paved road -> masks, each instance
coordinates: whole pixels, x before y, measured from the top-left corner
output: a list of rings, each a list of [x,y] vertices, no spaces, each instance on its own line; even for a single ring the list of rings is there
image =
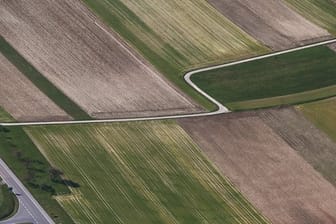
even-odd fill
[[[49,216],[33,197],[27,189],[23,185],[8,167],[4,162],[4,161],[0,159],[0,175],[3,180],[8,186],[13,188],[13,192],[16,194],[19,201],[19,210],[14,216],[9,219],[4,221],[0,221],[0,224],[26,223],[43,224],[54,224],[53,220]]]
[[[188,72],[184,77],[185,81],[198,92],[204,96],[213,103],[217,106],[217,110],[212,112],[199,113],[179,115],[158,116],[154,117],[125,118],[119,119],[90,120],[72,121],[57,121],[35,122],[26,122],[4,123],[0,123],[0,125],[5,126],[26,126],[43,125],[80,124],[100,123],[121,122],[142,121],[155,120],[172,119],[193,117],[208,116],[216,115],[230,112],[226,107],[216,100],[199,88],[196,84],[191,81],[191,76],[195,74],[203,72],[236,65],[267,58],[288,53],[297,51],[318,46],[336,43],[336,38],[330,40],[318,42],[316,43],[287,50],[272,53],[241,60],[237,61],[209,67],[203,68]]]

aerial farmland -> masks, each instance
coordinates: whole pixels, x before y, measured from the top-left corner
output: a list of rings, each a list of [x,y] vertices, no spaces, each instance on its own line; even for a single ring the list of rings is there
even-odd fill
[[[27,132],[51,164],[63,170],[67,177],[78,183],[81,187],[73,188],[71,196],[62,196],[55,198],[69,214],[76,223],[174,223],[196,223],[200,222],[219,223],[267,223],[265,219],[253,208],[231,184],[228,180],[221,177],[182,128],[173,122],[149,122],[145,123],[128,123],[109,125],[62,126],[38,127],[26,128]]]
[[[336,0],[115,0],[0,0],[0,224],[92,224],[193,224],[200,223],[217,224],[336,224],[336,36]]]
[[[77,0],[70,0],[63,4],[59,1],[1,1],[0,28],[0,34],[27,60],[52,83],[92,117],[96,118],[162,115],[173,113],[188,113],[202,110],[187,97],[171,85],[150,65],[146,62],[134,51],[127,46],[120,38],[101,22],[86,8]],[[149,88],[151,91],[142,91]]]
[[[2,55],[0,53],[0,95],[5,96],[0,98],[0,105],[7,111],[17,120],[21,121],[52,120],[65,120],[72,118],[68,115],[53,102],[49,99],[32,83],[13,65]]]
[[[226,16],[231,19],[250,34],[259,40],[260,40],[266,45],[276,50],[285,49],[320,39],[330,38],[328,31],[312,23],[286,5],[286,2],[281,0],[255,0],[257,1],[241,0],[234,1],[226,0],[210,0],[209,2],[213,5]]]

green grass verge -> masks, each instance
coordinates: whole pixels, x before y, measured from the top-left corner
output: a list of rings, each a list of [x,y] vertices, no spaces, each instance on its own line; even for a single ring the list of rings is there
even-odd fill
[[[195,38],[190,38],[187,33],[183,41],[182,39],[180,44],[175,44],[168,41],[169,38],[158,31],[156,31],[155,27],[151,27],[147,24],[132,11],[120,0],[83,0],[93,11],[100,16],[105,23],[109,25],[129,43],[134,47],[163,74],[172,82],[196,101],[205,108],[209,110],[213,110],[217,107],[210,102],[187,84],[182,77],[188,69],[204,66],[210,64],[220,63],[225,60],[233,60],[233,57],[225,57],[224,52],[222,57],[215,60],[210,56],[196,64],[189,62],[189,56],[184,55],[182,50],[178,47],[179,45],[190,44],[190,48],[198,50],[195,46],[193,42]],[[211,11],[213,17],[215,17],[223,23],[222,26],[226,27],[218,30],[226,30],[227,33],[232,30],[232,35],[236,35],[237,41],[232,44],[225,43],[224,46],[233,48],[229,52],[233,52],[236,47],[245,46],[245,51],[235,54],[234,58],[251,56],[253,54],[260,54],[264,53],[268,50],[254,42],[244,33],[230,23],[225,20],[222,16]],[[203,5],[208,3],[206,3],[197,0],[192,8],[205,7],[208,13],[209,9]],[[162,14],[153,10],[148,10],[149,14],[153,13]],[[196,57],[202,53],[193,52]],[[178,23],[173,23],[168,27],[175,26]],[[178,27],[178,29],[190,29],[185,27]],[[159,3],[156,10],[161,10]],[[165,20],[161,23],[169,23],[169,21]],[[208,47],[211,49],[218,50],[215,46],[214,48]],[[233,38],[229,34],[228,39]],[[205,32],[199,31],[206,36]],[[189,21],[190,17],[184,19]],[[211,41],[208,46],[212,46]],[[226,41],[224,37],[223,43]],[[167,33],[173,33],[169,31]],[[207,40],[203,40],[205,43]]]
[[[302,111],[305,116],[320,129],[322,130],[329,135],[331,139],[333,139],[336,143],[336,98],[330,98],[332,99],[328,99],[311,103],[304,104],[297,107],[298,110]]]
[[[292,7],[301,14],[308,19],[320,26],[324,28],[334,35],[336,35],[336,3],[331,0],[286,0],[289,4]]]
[[[15,214],[18,208],[18,201],[16,198],[16,197],[13,192],[12,193],[6,184],[0,184],[0,220],[3,220],[8,218]],[[0,180],[1,182],[1,178],[0,176]]]
[[[301,103],[314,101],[332,97],[336,95],[336,85],[326,87],[319,89],[293,94],[282,96],[266,98],[262,99],[243,101],[230,103],[226,104],[229,108],[232,108],[237,111],[240,110],[254,109],[261,108],[266,108],[275,106],[280,105],[293,105],[298,103],[299,102]]]
[[[294,104],[323,98],[335,95],[336,73],[336,54],[327,47],[323,46],[303,50],[269,58],[211,71],[195,74],[192,79],[200,88],[233,110],[260,108],[271,106],[287,104]]]
[[[53,101],[61,108],[67,113],[75,119],[90,119],[90,116],[84,111],[68,97],[62,92],[58,89],[46,78],[18,53],[4,38],[0,36],[0,52],[28,78],[35,85],[47,96]]]
[[[8,114],[5,110],[0,107],[0,122],[11,122],[15,120],[11,117],[12,116]]]
[[[73,223],[71,219],[53,198],[54,195],[71,193],[68,188],[49,164],[32,142],[23,130],[19,127],[0,127],[0,156],[28,189],[35,198],[54,220],[57,223]]]
[[[80,187],[71,189],[73,195],[56,197],[76,223],[155,223],[191,223],[222,223],[266,223],[266,221],[232,185],[228,180],[221,176],[218,172],[203,155],[200,150],[182,128],[173,122],[135,122],[127,123],[91,125],[47,126],[28,127],[25,129],[37,144],[45,156],[56,166],[64,170],[65,176],[79,183]]]

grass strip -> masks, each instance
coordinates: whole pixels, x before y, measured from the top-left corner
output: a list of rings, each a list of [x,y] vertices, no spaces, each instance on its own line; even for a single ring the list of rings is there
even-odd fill
[[[11,122],[16,121],[11,117],[12,116],[8,114],[5,110],[0,107],[0,122]]]
[[[6,163],[9,167],[22,182],[56,223],[73,223],[71,219],[53,197],[56,195],[70,194],[67,183],[60,177],[60,172],[52,167],[35,146],[27,135],[22,129],[21,127],[4,127],[0,126],[0,156]]]
[[[20,71],[36,86],[47,96],[53,101],[61,108],[67,113],[75,119],[81,120],[82,119],[91,119],[90,116],[68,97],[62,92],[57,88],[46,78],[18,53],[4,38],[0,36],[0,52]]]
[[[6,184],[1,184],[0,182],[0,220],[8,219],[10,217],[15,214],[18,208],[18,201],[16,197],[13,192],[12,193]],[[0,180],[1,182],[1,177]]]
[[[287,104],[294,104],[323,98],[334,95],[334,87],[325,88],[331,86],[336,85],[336,56],[335,52],[324,46],[303,50],[256,61],[196,74],[192,77],[192,81],[202,89],[225,105],[227,105],[233,109],[247,109]]]
[[[323,88],[299,93],[282,96],[253,100],[237,102],[225,104],[231,109],[237,111],[242,110],[262,108],[266,108],[275,106],[280,105],[292,105],[300,103],[307,103],[313,101],[324,99],[336,96],[336,85]]]

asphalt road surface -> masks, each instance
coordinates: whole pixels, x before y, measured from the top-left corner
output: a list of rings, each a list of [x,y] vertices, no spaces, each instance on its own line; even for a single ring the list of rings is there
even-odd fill
[[[13,192],[16,194],[19,201],[19,208],[17,213],[12,217],[7,220],[1,221],[0,220],[0,224],[28,223],[39,224],[54,224],[53,220],[49,216],[33,197],[30,193],[8,167],[3,160],[0,159],[0,175],[3,180],[8,186],[13,188]]]

